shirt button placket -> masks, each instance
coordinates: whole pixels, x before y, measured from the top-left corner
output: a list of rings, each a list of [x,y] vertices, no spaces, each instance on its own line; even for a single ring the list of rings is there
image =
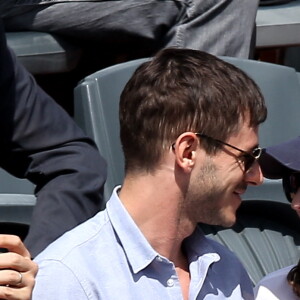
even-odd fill
[[[162,262],[164,260],[159,256],[157,256],[156,259],[158,262]]]
[[[167,280],[167,286],[169,287],[173,287],[174,285],[174,280],[171,278]]]

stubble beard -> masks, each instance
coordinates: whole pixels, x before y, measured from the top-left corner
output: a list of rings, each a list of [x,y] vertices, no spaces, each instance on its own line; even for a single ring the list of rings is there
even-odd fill
[[[198,174],[194,177],[194,182],[191,182],[190,186],[186,195],[186,201],[189,205],[189,214],[193,218],[195,223],[199,223],[199,222],[211,225],[222,225],[227,226],[226,221],[222,215],[222,210],[219,203],[224,193],[224,190],[220,184],[218,177],[218,169],[216,165],[212,162],[210,158],[207,158],[203,165],[200,169]]]

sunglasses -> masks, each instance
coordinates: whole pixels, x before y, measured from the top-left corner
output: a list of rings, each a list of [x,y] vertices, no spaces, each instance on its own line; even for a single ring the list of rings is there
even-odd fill
[[[244,172],[246,173],[253,165],[256,160],[261,156],[262,150],[259,146],[255,148],[250,152],[245,151],[239,148],[227,143],[217,139],[211,137],[201,133],[195,133],[196,135],[200,137],[205,138],[219,144],[224,145],[225,145],[232,148],[233,149],[237,150],[243,154],[241,158],[242,158],[244,166]]]
[[[283,184],[283,188],[286,196],[289,202],[293,202],[292,201],[300,186],[300,173],[290,173],[288,174],[283,176],[282,182]]]

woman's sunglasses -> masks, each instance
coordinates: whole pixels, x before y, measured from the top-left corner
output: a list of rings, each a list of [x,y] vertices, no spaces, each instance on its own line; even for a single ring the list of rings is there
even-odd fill
[[[283,188],[286,196],[289,202],[293,202],[292,201],[300,186],[300,174],[299,172],[297,173],[290,173],[286,175],[283,176]]]

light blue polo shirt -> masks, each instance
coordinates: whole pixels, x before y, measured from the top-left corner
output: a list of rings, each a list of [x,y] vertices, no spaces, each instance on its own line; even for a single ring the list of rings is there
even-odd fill
[[[155,251],[148,242],[125,209],[118,196],[116,188],[107,204],[107,208],[92,218],[68,232],[52,244],[34,260],[40,265],[32,300],[60,300],[71,300],[98,299],[109,300],[126,299],[139,300],[174,299],[183,300],[179,280],[173,263]],[[188,258],[191,279],[189,293],[189,299],[242,299],[253,300],[253,290],[251,282],[245,270],[234,254],[218,243],[205,237],[200,229],[196,228],[195,232],[183,242]]]

